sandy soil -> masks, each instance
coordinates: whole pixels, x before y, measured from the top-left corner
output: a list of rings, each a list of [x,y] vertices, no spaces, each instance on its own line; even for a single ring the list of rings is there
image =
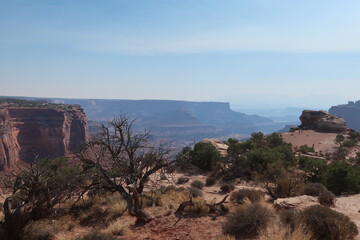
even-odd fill
[[[316,132],[312,130],[305,130],[300,133],[298,131],[291,133],[283,133],[282,136],[285,142],[291,143],[292,144],[294,148],[298,148],[302,145],[306,144],[310,147],[314,146],[315,151],[324,153],[324,154],[328,152],[332,153],[337,149],[334,149],[338,146],[334,143],[337,133],[322,133]]]
[[[357,225],[359,233],[360,231],[360,193],[355,195],[338,197],[336,201],[336,202],[334,210],[336,210],[346,215]],[[360,235],[359,235],[354,239],[359,240],[360,240]]]

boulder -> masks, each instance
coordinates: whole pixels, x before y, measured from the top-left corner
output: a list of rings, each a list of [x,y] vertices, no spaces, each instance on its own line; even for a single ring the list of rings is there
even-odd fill
[[[280,209],[288,209],[293,208],[302,209],[306,208],[310,206],[319,204],[318,200],[317,198],[312,196],[303,195],[301,196],[294,197],[288,198],[279,198],[274,201],[274,204],[275,208]]]
[[[346,130],[347,128],[346,122],[343,118],[334,116],[330,114],[325,111],[320,111],[304,110],[301,115],[300,118],[301,123],[300,128],[305,130],[309,129],[314,130],[325,132],[342,132]]]

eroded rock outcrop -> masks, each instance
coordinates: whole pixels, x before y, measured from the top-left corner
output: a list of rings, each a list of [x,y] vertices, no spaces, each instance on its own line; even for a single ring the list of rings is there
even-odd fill
[[[303,129],[308,130],[308,129],[326,132],[342,132],[346,130],[347,128],[345,120],[343,118],[334,116],[330,114],[325,111],[320,111],[304,110],[301,115],[300,118],[301,123],[300,128]]]
[[[87,119],[82,109],[78,106],[62,105],[64,106],[56,108],[38,107],[3,107],[0,111],[0,169],[11,167],[15,165],[17,161],[29,162],[33,161],[36,155],[40,158],[64,156],[71,150],[77,149],[86,142],[87,134]]]

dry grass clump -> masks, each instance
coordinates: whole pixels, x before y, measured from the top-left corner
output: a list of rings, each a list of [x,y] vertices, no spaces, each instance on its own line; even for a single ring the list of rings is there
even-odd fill
[[[233,191],[235,187],[234,186],[232,183],[223,183],[220,188],[221,191],[225,193],[228,193],[232,191],[232,189]]]
[[[179,179],[178,177],[177,184],[182,184],[187,183],[190,179],[187,177],[180,177]]]
[[[245,201],[248,200],[252,203],[257,202],[258,202],[264,199],[264,195],[261,191],[253,189],[248,189],[244,188],[246,189],[241,189],[236,191],[232,193],[230,197],[230,201],[235,204],[244,204]]]
[[[233,212],[228,215],[227,218],[222,227],[223,229],[223,234],[225,234],[233,236],[237,239],[243,239],[257,236],[259,234],[260,230],[266,228],[272,215],[269,209],[266,208],[257,203],[253,203],[255,204],[245,205],[239,207]]]
[[[195,205],[186,207],[186,211],[195,215],[200,215],[205,214],[209,212],[209,208],[206,205],[206,201],[201,199],[196,199],[194,200],[194,204]]]
[[[124,236],[130,233],[131,231],[128,225],[122,221],[121,220],[117,220],[109,224],[109,226],[103,231],[106,233],[110,233],[116,236]]]
[[[301,225],[301,221],[300,212],[296,210],[292,209],[283,209],[285,210],[281,210],[278,214],[280,220],[282,224],[286,226],[289,230],[291,232],[293,232],[298,225]]]
[[[358,234],[358,230],[356,224],[350,220],[350,218],[341,213],[326,207],[318,205],[314,205],[305,209],[301,215],[305,226],[309,228],[313,234],[314,239],[323,240],[331,239],[332,240],[337,240],[352,239]]]
[[[79,220],[81,225],[86,225],[93,224],[97,222],[101,219],[105,223],[106,223],[122,215],[126,211],[127,205],[126,201],[117,193],[111,193],[113,194],[94,195],[96,196],[87,197],[72,204],[71,210],[74,214]]]
[[[204,185],[204,183],[203,182],[198,180],[194,180],[191,184],[191,186],[192,188],[203,189]]]
[[[265,229],[261,231],[260,235],[258,240],[308,240],[312,240],[312,233],[303,225],[299,225],[293,230],[295,231],[288,232],[286,228],[286,227],[275,221],[273,223],[268,225]]]
[[[202,197],[203,195],[203,193],[200,189],[192,187],[188,189],[190,190],[189,191],[192,197],[196,198],[198,197]]]
[[[217,180],[218,179],[214,176],[209,175],[206,179],[205,185],[208,186],[214,186],[212,185],[216,184]]]
[[[111,234],[107,233],[103,233],[94,231],[94,232],[89,233],[84,236],[82,238],[78,238],[75,240],[119,240],[118,238]]]
[[[60,231],[60,230],[57,225],[51,224],[51,220],[37,220],[39,221],[34,221],[28,224],[24,229],[24,235],[23,239],[32,240],[49,240],[53,239],[56,233]]]
[[[325,190],[327,191],[324,191],[318,196],[318,200],[321,205],[328,206],[334,206],[335,204],[336,197],[335,196],[331,191]]]
[[[166,190],[167,191],[157,192],[159,193],[158,204],[159,207],[155,208],[156,214],[154,215],[167,215],[171,214],[172,211],[177,209],[181,203],[189,199],[190,195],[191,197],[189,190],[188,190],[184,188],[175,188],[171,187]]]
[[[305,195],[314,196],[319,196],[322,192],[327,191],[327,189],[323,184],[319,183],[309,183],[305,185],[304,190],[303,190]]]

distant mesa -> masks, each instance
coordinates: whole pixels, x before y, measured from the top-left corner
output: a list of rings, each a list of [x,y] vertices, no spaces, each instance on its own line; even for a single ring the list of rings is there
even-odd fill
[[[0,170],[13,167],[20,161],[30,163],[36,156],[40,158],[64,156],[71,150],[76,150],[85,143],[87,136],[87,120],[85,114],[79,105],[57,104],[51,104],[39,101],[32,101],[0,98]]]
[[[141,131],[145,129],[150,130],[152,139],[158,139],[178,145],[182,147],[205,138],[217,138],[231,135],[232,134],[248,134],[259,131],[267,133],[275,131],[283,127],[283,123],[276,123],[271,119],[255,115],[249,115],[234,111],[230,108],[230,104],[226,102],[199,102],[168,100],[139,100],[113,99],[69,99],[59,98],[41,99],[41,100],[55,103],[76,104],[80,105],[84,110],[89,121],[89,133],[94,134],[98,122],[110,120],[122,113],[127,115],[131,119],[136,119],[133,126],[135,130]],[[27,99],[37,99],[35,98],[24,98]]]
[[[329,113],[344,118],[348,125],[348,127],[357,131],[360,132],[360,100],[355,102],[349,100],[348,104],[339,105],[337,106],[333,106],[330,108]]]
[[[346,122],[343,118],[334,116],[324,111],[303,110],[302,114],[300,117],[301,124],[298,128],[305,130],[314,130],[324,132],[342,132],[346,130],[347,126]]]

